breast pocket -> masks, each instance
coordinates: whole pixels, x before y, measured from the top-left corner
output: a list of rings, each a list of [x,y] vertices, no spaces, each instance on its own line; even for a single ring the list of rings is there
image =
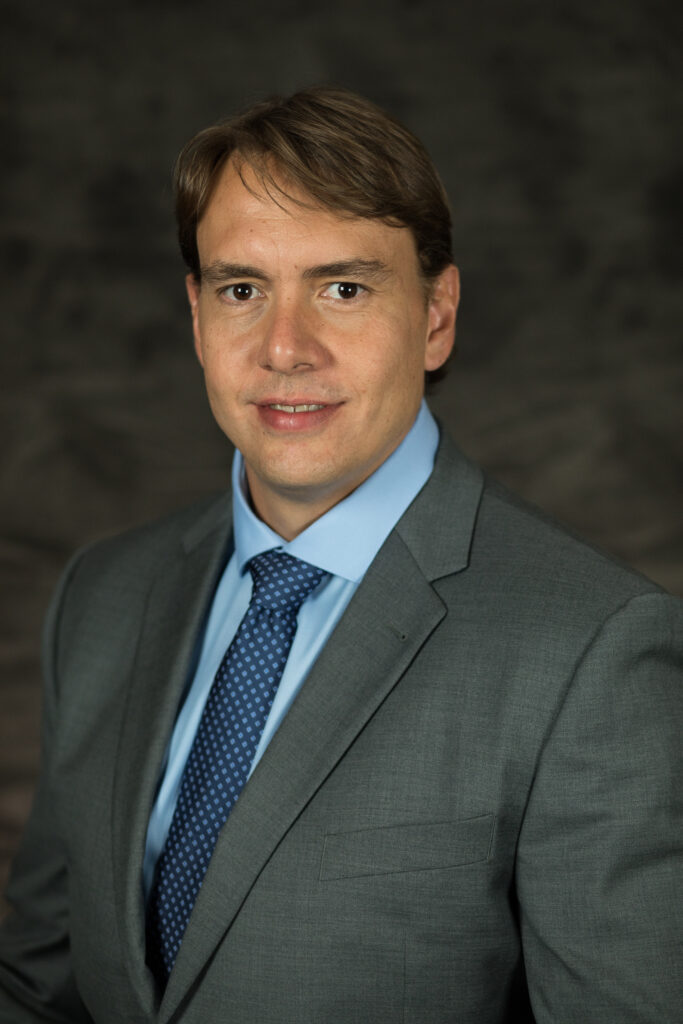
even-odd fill
[[[330,832],[325,837],[320,868],[320,881],[363,876],[449,868],[485,861],[489,858],[495,820],[495,815],[488,814],[467,819],[433,823],[403,824],[345,832]]]

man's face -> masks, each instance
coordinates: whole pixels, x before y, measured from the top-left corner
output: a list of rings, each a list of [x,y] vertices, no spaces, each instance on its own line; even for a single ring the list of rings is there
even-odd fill
[[[457,270],[452,266],[440,276],[427,298],[412,234],[407,228],[392,228],[377,220],[340,216],[323,208],[305,209],[278,197],[278,204],[265,195],[247,164],[241,170],[254,195],[245,186],[231,163],[226,164],[196,233],[202,271],[201,286],[187,276],[197,354],[204,371],[210,404],[218,424],[244,457],[252,501],[260,516],[282,535],[290,538],[361,484],[395,449],[413,424],[423,393],[424,372],[441,366],[452,348],[458,293]]]

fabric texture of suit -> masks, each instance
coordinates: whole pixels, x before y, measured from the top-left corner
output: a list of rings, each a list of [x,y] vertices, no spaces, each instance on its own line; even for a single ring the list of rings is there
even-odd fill
[[[51,607],[45,635],[45,765],[33,812],[8,893],[16,911],[4,924],[0,939],[0,1022],[15,1024],[47,1020],[117,1024],[234,1022],[238,1024],[500,1024],[506,1021],[572,1024],[672,1023],[683,1018],[681,872],[683,614],[681,602],[573,537],[490,482],[445,439],[431,479],[388,537],[237,803],[219,839],[166,992],[160,1002],[145,964],[145,928],[141,876],[146,830],[165,751],[217,580],[230,552],[230,503],[224,498],[88,549],[70,564]]]

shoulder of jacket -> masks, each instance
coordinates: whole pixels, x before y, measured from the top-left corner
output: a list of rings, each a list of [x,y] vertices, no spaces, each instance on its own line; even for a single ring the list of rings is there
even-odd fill
[[[169,557],[182,545],[190,547],[205,535],[219,529],[227,533],[231,523],[231,506],[230,493],[224,493],[206,498],[154,520],[90,543],[78,550],[71,560],[69,571],[99,573],[113,566],[120,572],[129,563],[138,574],[148,566],[153,567],[165,558]]]

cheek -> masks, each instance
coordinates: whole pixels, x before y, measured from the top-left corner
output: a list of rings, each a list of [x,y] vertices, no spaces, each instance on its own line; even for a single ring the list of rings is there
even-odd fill
[[[198,355],[208,381],[212,381],[216,387],[222,387],[228,389],[240,377],[240,366],[242,355],[239,344],[223,330],[213,330],[202,331]]]
[[[207,394],[213,413],[218,418],[220,414],[230,414],[235,403],[241,386],[240,376],[229,355],[223,347],[214,347],[204,343],[200,360],[204,376],[204,381]]]
[[[384,384],[388,392],[409,394],[422,389],[424,376],[424,353],[418,329],[408,330],[405,322],[397,322],[394,331],[384,340],[373,361],[373,369],[378,384]]]

